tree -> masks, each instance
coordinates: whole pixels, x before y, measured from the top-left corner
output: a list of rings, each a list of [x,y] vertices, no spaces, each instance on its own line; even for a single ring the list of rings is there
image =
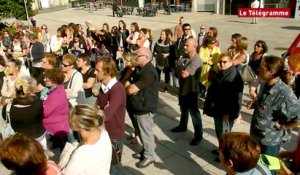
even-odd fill
[[[32,4],[34,0],[0,0],[0,18],[6,18],[13,17],[17,19],[24,20],[26,19],[26,12],[25,8],[24,1],[27,1],[26,6],[27,4],[28,15],[31,16],[35,15],[36,12],[32,10]]]

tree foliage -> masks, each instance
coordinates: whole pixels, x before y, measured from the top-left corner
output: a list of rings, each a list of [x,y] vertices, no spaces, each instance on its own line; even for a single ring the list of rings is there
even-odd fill
[[[0,0],[0,18],[6,18],[13,17],[17,19],[26,19],[26,12],[24,3],[24,0],[6,0]],[[25,1],[27,1],[26,6],[27,4],[28,15],[31,16],[35,15],[35,13],[32,9],[32,4],[34,0],[26,0]]]

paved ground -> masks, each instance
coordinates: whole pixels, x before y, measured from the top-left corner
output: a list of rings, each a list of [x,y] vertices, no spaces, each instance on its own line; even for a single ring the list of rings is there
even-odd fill
[[[116,25],[120,19],[124,20],[128,26],[132,22],[137,22],[141,27],[152,28],[154,35],[154,41],[156,41],[161,30],[167,28],[173,28],[177,23],[180,16],[185,16],[185,22],[190,23],[197,33],[201,24],[218,27],[219,33],[218,37],[223,51],[230,45],[230,40],[231,34],[238,32],[249,38],[249,52],[253,51],[253,46],[256,40],[261,39],[266,41],[269,47],[269,54],[280,55],[286,50],[297,35],[300,29],[299,20],[274,18],[270,19],[261,19],[257,25],[250,24],[251,18],[239,18],[235,16],[221,16],[209,13],[200,12],[196,13],[177,13],[170,15],[165,15],[160,11],[156,17],[144,17],[133,15],[127,15],[121,18],[113,17],[110,9],[105,9],[91,13],[81,10],[68,9],[64,10],[51,12],[41,14],[36,16],[38,25],[46,23],[51,33],[54,34],[57,28],[61,25],[71,22],[84,24],[85,20],[92,20],[95,25],[100,26],[106,21],[111,26]],[[191,120],[189,123],[189,130],[185,133],[175,134],[170,132],[170,129],[178,124],[180,114],[176,95],[177,89],[173,88],[168,93],[160,92],[159,109],[155,117],[155,125],[154,129],[157,146],[156,150],[157,154],[157,163],[144,169],[139,169],[135,167],[136,160],[131,156],[134,152],[140,149],[140,145],[132,145],[126,139],[124,149],[123,162],[127,175],[138,175],[143,174],[150,175],[155,174],[166,175],[173,174],[180,175],[225,174],[219,163],[214,162],[215,156],[210,153],[216,146],[217,141],[215,137],[213,123],[212,119],[204,115],[202,117],[204,132],[204,140],[197,146],[190,146],[189,143],[193,137],[193,129]],[[252,112],[243,107],[242,113],[243,117],[243,123],[234,126],[233,130],[248,132]],[[294,148],[295,144],[295,134],[292,142],[283,146],[284,149],[290,150]],[[126,118],[126,135],[132,132],[130,119]],[[9,172],[0,166],[0,174],[3,175],[9,174]],[[248,98],[246,87],[243,104]],[[200,99],[200,105],[204,102]]]

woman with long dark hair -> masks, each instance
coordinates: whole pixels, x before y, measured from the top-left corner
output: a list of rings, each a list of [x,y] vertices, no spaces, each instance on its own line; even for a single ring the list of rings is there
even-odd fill
[[[131,25],[131,30],[129,35],[126,40],[128,44],[128,47],[129,51],[133,52],[134,51],[138,49],[137,42],[138,37],[139,39],[139,27],[137,23],[135,22],[134,21]]]
[[[259,68],[264,56],[266,56],[268,49],[266,42],[262,40],[257,40],[254,46],[254,50],[250,56],[248,65],[250,66],[257,76],[257,79],[254,81],[250,83],[249,94],[253,99],[256,99],[257,95],[257,87],[261,84],[261,80],[258,75],[259,75]]]
[[[129,35],[129,31],[126,27],[126,23],[122,20],[121,19],[118,23],[118,34],[117,41],[118,47],[118,51],[128,51],[128,42],[127,44],[126,40]]]
[[[170,47],[172,46],[172,42],[168,36],[166,30],[162,30],[160,36],[160,37],[156,43],[155,43],[153,51],[153,55],[155,56],[156,60],[156,69],[160,78],[161,73],[164,72],[165,76],[164,80],[165,82],[164,92],[165,91],[166,91],[170,85],[170,74],[171,70],[169,62],[170,62],[169,58],[170,54]]]

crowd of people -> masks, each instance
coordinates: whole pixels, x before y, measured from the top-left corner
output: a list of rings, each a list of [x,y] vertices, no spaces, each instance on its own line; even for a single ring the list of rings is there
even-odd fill
[[[264,171],[260,174],[272,174],[265,165],[258,162],[261,153],[278,157],[282,142],[288,142],[291,138],[291,129],[299,126],[300,116],[300,103],[291,87],[291,77],[298,73],[290,71],[285,60],[279,57],[267,54],[268,50],[266,42],[260,39],[256,42],[252,53],[248,55],[248,38],[238,33],[234,33],[231,38],[231,43],[226,51],[221,51],[217,28],[212,26],[206,30],[206,25],[201,25],[198,36],[190,24],[185,22],[182,16],[172,33],[172,29],[163,29],[158,40],[153,42],[153,35],[150,28],[142,28],[135,22],[131,23],[129,31],[124,21],[120,20],[117,25],[110,28],[108,23],[104,23],[101,30],[90,22],[86,21],[87,31],[79,24],[71,23],[58,27],[56,35],[49,34],[47,24],[32,28],[23,26],[17,22],[12,25],[13,33],[5,28],[0,32],[0,77],[2,120],[9,120],[13,129],[16,133],[0,143],[0,159],[5,166],[19,175],[63,174],[67,175],[84,174],[124,174],[122,163],[122,155],[125,133],[125,118],[126,112],[132,121],[133,131],[128,138],[133,143],[140,143],[143,149],[132,156],[139,160],[136,164],[136,168],[144,168],[154,163],[156,158],[155,150],[156,146],[153,129],[154,123],[153,117],[157,111],[161,75],[164,74],[163,92],[167,92],[172,86],[179,89],[178,98],[181,113],[179,125],[170,130],[174,133],[187,131],[188,117],[191,116],[194,128],[194,137],[189,144],[193,146],[200,144],[203,138],[203,128],[198,98],[204,98],[204,114],[213,118],[219,148],[211,152],[219,156],[215,160],[220,161],[228,174],[251,174]],[[255,80],[249,82],[249,93],[252,99],[246,107],[254,109],[249,134],[231,132],[235,122],[240,122],[242,118],[241,111],[243,94],[245,83],[241,73],[245,65],[249,65],[255,74]],[[79,144],[72,152],[66,164],[62,167],[49,160],[44,151],[48,149],[59,148],[62,152],[67,142]],[[281,162],[286,174],[300,173],[300,141],[297,148],[287,162]]]

